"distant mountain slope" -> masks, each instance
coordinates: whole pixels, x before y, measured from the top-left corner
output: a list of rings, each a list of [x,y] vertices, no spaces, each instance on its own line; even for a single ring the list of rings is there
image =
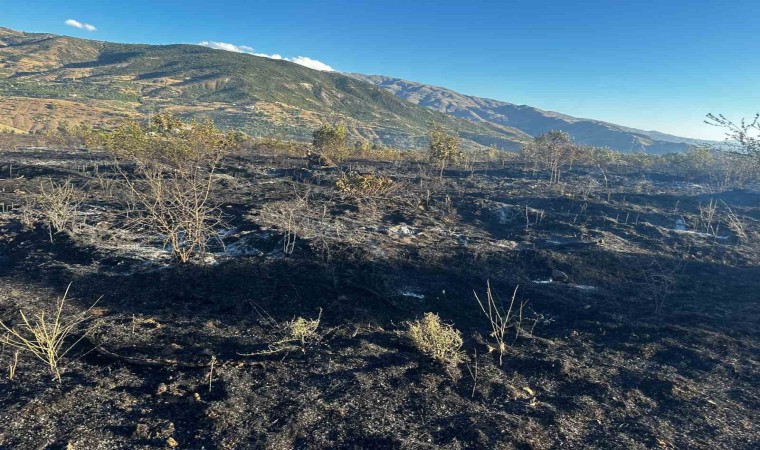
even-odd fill
[[[515,128],[535,137],[549,130],[562,130],[571,134],[577,142],[584,144],[609,147],[623,152],[638,151],[661,153],[686,150],[690,146],[710,142],[674,136],[654,131],[645,131],[595,120],[577,118],[524,105],[517,105],[506,102],[465,95],[448,89],[379,75],[349,74],[354,78],[362,80],[387,90],[401,98],[422,106],[479,123],[490,123]]]
[[[426,145],[426,133],[433,121],[458,131],[468,146],[495,145],[500,148],[515,149],[532,137],[552,129],[566,130],[580,143],[609,147],[623,151],[643,150],[658,153],[683,150],[701,141],[634,129],[595,120],[583,119],[499,101],[464,95],[448,89],[387,77],[317,71],[289,62],[189,45],[116,44],[41,33],[26,33],[0,27],[0,130],[30,131],[54,128],[64,121],[74,124],[85,121],[106,127],[121,119],[164,109],[188,116],[209,116],[222,125],[239,129],[255,135],[271,135],[308,140],[311,131],[325,121],[344,120],[353,137],[400,147],[417,147]]]
[[[109,43],[48,34],[24,33],[0,27],[0,94],[2,106],[1,126],[25,131],[48,128],[64,120],[75,123],[87,117],[101,124],[111,123],[120,118],[142,114],[159,109],[168,109],[184,115],[207,115],[222,124],[255,134],[263,134],[305,139],[323,121],[341,120],[346,122],[353,136],[403,147],[424,145],[426,133],[431,123],[436,122],[458,131],[469,145],[496,145],[502,148],[516,148],[531,136],[502,124],[468,121],[407,102],[379,88],[340,73],[316,71],[290,62],[212,49],[194,45],[153,45]]]

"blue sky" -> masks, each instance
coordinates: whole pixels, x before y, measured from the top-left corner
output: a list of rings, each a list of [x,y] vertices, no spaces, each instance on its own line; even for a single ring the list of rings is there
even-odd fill
[[[216,42],[248,47],[250,51],[289,58],[304,57],[323,62],[336,70],[388,75],[448,87],[461,92],[641,128],[694,137],[721,139],[723,132],[703,124],[706,113],[722,113],[731,118],[749,117],[760,110],[760,0],[712,0],[462,1],[393,0],[261,1],[152,1],[0,0],[0,25],[25,31],[56,33],[108,41],[162,44]]]

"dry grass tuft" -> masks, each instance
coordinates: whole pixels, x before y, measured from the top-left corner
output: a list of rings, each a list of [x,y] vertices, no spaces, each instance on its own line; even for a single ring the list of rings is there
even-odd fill
[[[729,229],[734,232],[737,237],[739,243],[746,242],[749,238],[746,228],[742,219],[724,202],[723,203],[727,211],[724,219]]]
[[[288,323],[288,326],[290,335],[289,337],[291,341],[296,341],[300,343],[302,350],[306,348],[307,344],[318,341],[322,338],[318,332],[321,319],[321,309],[319,315],[316,319],[306,319],[302,317],[299,317]]]
[[[360,174],[354,171],[350,171],[342,174],[340,178],[336,181],[336,187],[342,192],[359,198],[374,197],[389,193],[397,186],[392,179],[381,175],[365,174]]]
[[[25,312],[20,311],[21,322],[16,326],[11,326],[0,320],[0,325],[8,334],[2,339],[5,344],[23,353],[27,353],[46,364],[55,378],[60,382],[61,378],[60,369],[60,361],[69,351],[96,328],[96,324],[88,324],[91,318],[90,311],[94,305],[82,312],[67,317],[63,317],[63,311],[70,284],[64,295],[58,302],[52,316],[47,316],[44,311],[37,312],[30,319]],[[76,341],[70,344],[66,344],[67,338],[81,331],[85,331]],[[15,374],[15,363],[11,372]]]
[[[322,332],[320,329],[322,310],[320,309],[317,318],[313,319],[309,319],[302,317],[297,317],[290,321],[279,324],[265,312],[259,312],[268,326],[272,328],[273,341],[268,345],[268,349],[263,351],[247,354],[240,354],[243,356],[255,356],[279,353],[286,353],[299,350],[304,354],[307,348],[320,343],[326,335],[333,330],[329,330]]]
[[[38,192],[31,195],[23,213],[23,220],[27,226],[33,226],[36,217],[40,217],[46,224],[48,228],[51,242],[53,241],[53,233],[61,232],[68,228],[73,229],[76,216],[82,201],[80,193],[74,186],[70,178],[60,183],[48,179],[48,183],[41,183]]]
[[[497,301],[488,282],[485,302],[475,292],[474,294],[476,299],[481,309],[489,321],[492,331],[490,335],[496,340],[496,347],[488,346],[489,353],[496,351],[499,353],[499,365],[503,365],[503,357],[507,350],[507,345],[506,341],[508,328],[515,327],[515,338],[519,337],[521,329],[523,305],[523,302],[515,309],[515,300],[517,292],[517,288],[515,288],[508,307],[506,309],[501,301]]]
[[[428,312],[420,319],[414,322],[409,323],[406,335],[419,350],[444,365],[455,365],[463,360],[463,355],[460,349],[463,344],[461,333],[452,326],[447,324],[442,323],[440,317],[434,313]]]

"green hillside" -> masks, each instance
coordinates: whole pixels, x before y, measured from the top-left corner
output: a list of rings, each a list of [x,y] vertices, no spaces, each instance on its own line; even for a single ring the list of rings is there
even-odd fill
[[[0,96],[14,99],[19,106],[3,112],[8,126],[20,122],[13,117],[43,99],[71,100],[84,108],[110,102],[111,107],[129,114],[144,114],[157,109],[169,109],[186,116],[210,116],[225,126],[231,126],[253,134],[273,134],[291,138],[307,138],[313,128],[325,121],[344,120],[355,137],[402,147],[422,145],[430,124],[436,122],[458,131],[469,144],[496,145],[502,148],[514,148],[529,135],[509,127],[493,124],[479,124],[431,110],[403,100],[384,90],[339,73],[317,71],[290,62],[219,50],[193,45],[152,45],[107,43],[46,34],[24,33],[0,28]],[[76,117],[62,119],[77,121]]]

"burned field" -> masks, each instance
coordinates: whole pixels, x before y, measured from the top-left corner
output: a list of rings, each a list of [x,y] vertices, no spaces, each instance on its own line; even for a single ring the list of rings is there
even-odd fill
[[[79,329],[65,341],[74,345],[61,361],[59,382],[44,364],[6,344],[0,353],[0,447],[5,448],[638,448],[757,448],[760,436],[756,423],[760,393],[758,358],[760,306],[760,193],[756,190],[714,190],[709,184],[668,173],[576,166],[557,184],[517,163],[438,171],[423,162],[350,160],[333,169],[310,166],[307,160],[259,148],[224,158],[213,176],[212,202],[219,205],[222,222],[215,224],[219,237],[187,264],[176,264],[163,239],[134,224],[122,195],[125,169],[116,170],[107,154],[96,151],[6,150],[0,156],[0,319],[11,328],[22,323],[18,311],[51,313],[70,284],[63,315],[86,312],[88,334]],[[444,365],[417,349],[405,330],[430,311],[462,333],[458,361]],[[76,201],[64,231],[51,232],[42,211],[29,210],[25,203],[42,186],[70,186]],[[514,316],[508,325],[502,365],[489,322],[473,293],[484,299],[488,281],[498,304],[508,306],[516,288]]]

